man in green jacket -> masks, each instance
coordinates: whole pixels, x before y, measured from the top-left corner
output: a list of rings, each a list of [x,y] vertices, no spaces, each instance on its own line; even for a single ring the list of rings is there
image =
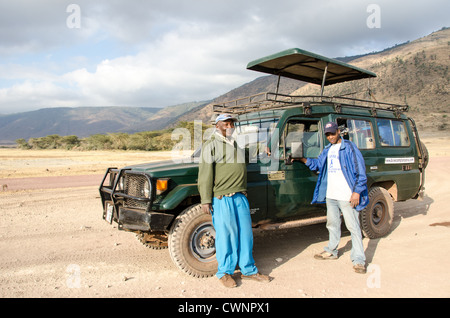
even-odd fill
[[[237,265],[239,265],[242,279],[250,279],[262,282],[270,282],[270,277],[259,273],[252,256],[253,242],[253,236],[249,204],[246,197],[247,177],[245,154],[244,150],[238,147],[232,136],[234,129],[234,124],[237,119],[229,114],[221,114],[215,119],[216,130],[209,140],[202,145],[202,153],[199,167],[198,186],[201,198],[202,210],[206,213],[211,213],[216,234],[215,242],[218,271],[216,275],[225,287],[236,287],[236,283],[232,276]]]

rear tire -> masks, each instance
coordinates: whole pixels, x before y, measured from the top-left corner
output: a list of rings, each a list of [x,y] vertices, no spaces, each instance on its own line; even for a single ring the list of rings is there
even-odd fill
[[[369,193],[369,203],[365,209],[360,212],[360,216],[361,228],[365,237],[372,238],[372,239],[382,237],[389,233],[393,221],[394,213],[394,207],[392,198],[386,189],[379,187],[373,187]]]
[[[170,255],[173,261],[181,270],[194,277],[200,278],[213,276],[217,271],[217,261],[215,255],[215,232],[212,221],[211,215],[203,212],[200,204],[189,207],[183,211],[176,219],[170,231],[168,244]]]

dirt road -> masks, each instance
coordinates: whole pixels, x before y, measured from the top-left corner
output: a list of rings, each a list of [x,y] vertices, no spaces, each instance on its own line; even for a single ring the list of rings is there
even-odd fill
[[[324,224],[273,232],[255,232],[254,256],[260,271],[275,277],[270,284],[261,284],[238,280],[238,288],[228,289],[221,286],[215,277],[202,279],[193,278],[178,270],[172,262],[167,250],[152,250],[143,246],[132,233],[121,231],[101,219],[102,209],[98,192],[99,175],[78,178],[86,180],[72,187],[64,186],[65,177],[44,180],[44,186],[32,187],[34,178],[22,179],[27,186],[13,186],[13,179],[6,179],[12,186],[0,193],[0,296],[4,298],[16,297],[92,297],[217,298],[289,298],[354,297],[372,298],[383,297],[450,297],[450,273],[448,269],[450,244],[450,207],[449,152],[438,153],[432,148],[432,157],[427,171],[426,196],[423,201],[411,200],[395,204],[396,214],[392,231],[388,236],[375,240],[363,239],[369,268],[366,275],[357,274],[352,271],[350,256],[351,243],[349,233],[344,231],[340,246],[340,258],[335,261],[317,261],[312,257],[327,243],[328,237]]]

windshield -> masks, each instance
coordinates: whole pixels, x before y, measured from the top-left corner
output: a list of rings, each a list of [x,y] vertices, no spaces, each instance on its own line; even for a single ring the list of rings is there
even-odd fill
[[[267,118],[263,119],[258,119],[252,120],[240,121],[236,123],[235,135],[237,144],[242,148],[248,148],[249,152],[250,158],[254,158],[260,155],[267,153],[267,148],[269,145],[272,134],[276,127],[279,120],[278,118]]]
[[[248,120],[236,122],[233,135],[239,147],[249,149],[250,160],[259,156],[267,153],[267,148],[270,141],[270,137],[275,129],[280,118],[266,118],[262,119]],[[192,157],[199,158],[201,153],[201,146],[193,152]],[[214,128],[205,132],[204,140],[209,139],[210,135],[214,132]]]

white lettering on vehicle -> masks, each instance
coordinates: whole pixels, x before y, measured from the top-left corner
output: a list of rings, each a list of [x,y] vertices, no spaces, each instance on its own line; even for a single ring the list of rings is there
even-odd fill
[[[385,158],[385,164],[398,164],[409,163],[413,163],[415,162],[415,158],[413,157],[405,157],[403,158]]]

